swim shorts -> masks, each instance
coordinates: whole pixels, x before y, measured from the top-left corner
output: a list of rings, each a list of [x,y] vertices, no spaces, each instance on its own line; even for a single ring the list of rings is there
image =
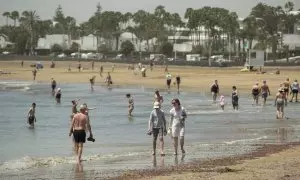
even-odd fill
[[[30,116],[29,118],[28,116],[28,121],[31,126],[34,122],[34,118],[35,120],[34,116]]]
[[[75,143],[85,143],[86,139],[86,134],[85,130],[74,130],[73,133],[73,135]]]

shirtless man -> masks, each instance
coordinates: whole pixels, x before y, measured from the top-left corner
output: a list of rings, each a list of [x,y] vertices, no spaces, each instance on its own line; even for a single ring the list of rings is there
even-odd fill
[[[268,86],[266,82],[266,79],[265,81],[264,79],[263,84],[261,87],[261,91],[262,97],[264,100],[263,104],[265,105],[266,104],[266,100],[269,94],[270,97],[270,91]]]
[[[258,101],[260,92],[259,83],[257,83],[252,87],[252,91],[253,101],[252,105],[254,105],[254,102],[257,106],[258,105]]]
[[[132,117],[130,116],[132,116],[132,112],[134,108],[134,101],[131,95],[132,94],[127,93],[129,94],[126,94],[126,96],[128,100],[129,105],[128,106],[129,110],[128,108],[128,116]]]
[[[94,137],[93,136],[89,119],[87,117],[85,114],[86,110],[86,106],[82,105],[80,107],[80,112],[75,115],[72,121],[70,129],[69,136],[73,135],[75,143],[75,151],[77,156],[76,159],[78,164],[81,164],[81,158],[83,150],[83,144],[85,143],[86,139],[86,128],[87,128],[90,134],[90,137]]]
[[[280,91],[276,94],[275,103],[276,108],[277,106],[277,111],[276,118],[279,119],[283,119],[284,115],[284,106],[287,106],[287,99],[285,91],[284,93],[284,88],[279,88],[279,90],[277,91]]]
[[[293,102],[294,96],[295,98],[295,102],[298,102],[298,95],[300,88],[299,89],[299,84],[297,80],[293,80],[295,81],[291,84],[291,90],[292,96],[290,102]]]
[[[93,86],[94,86],[96,76],[92,76],[89,80],[91,85],[91,90],[93,91],[94,90]]]
[[[58,88],[56,93],[55,96],[57,103],[61,103],[61,94],[62,96],[61,92],[61,88]]]
[[[284,91],[286,94],[286,98],[288,98],[290,86],[291,85],[289,81],[289,79],[288,77],[284,83],[283,81],[283,85]]]
[[[232,105],[234,110],[238,110],[239,104],[238,106],[239,96],[237,89],[236,85],[235,87],[234,85],[232,88]]]
[[[36,103],[32,103],[32,107],[30,108],[28,112],[27,119],[28,124],[32,127],[34,127],[34,122],[36,122],[35,111]]]

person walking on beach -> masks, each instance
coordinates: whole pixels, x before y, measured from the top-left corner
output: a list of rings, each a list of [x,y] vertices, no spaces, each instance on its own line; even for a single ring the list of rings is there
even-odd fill
[[[163,101],[163,96],[161,96],[159,90],[156,90],[154,96],[154,102],[160,102],[158,103],[162,104],[164,100]]]
[[[112,72],[114,72],[115,66],[115,64],[113,64],[112,67]]]
[[[166,81],[168,92],[169,94],[170,91],[170,87],[172,79],[172,76],[168,71],[166,77]]]
[[[101,65],[100,68],[100,76],[103,77],[102,75],[103,71],[103,65]]]
[[[216,103],[216,100],[219,93],[219,89],[218,80],[215,80],[214,84],[211,86],[211,91],[213,99],[213,103]]]
[[[112,83],[113,83],[112,80],[110,73],[109,71],[106,78],[106,81],[105,81],[107,84],[107,88],[110,88]]]
[[[300,87],[299,89],[299,84],[297,80],[294,80],[294,81],[291,85],[292,98],[291,98],[290,102],[293,102],[294,96],[295,98],[295,102],[298,102],[298,95],[299,91]]]
[[[27,123],[32,127],[34,127],[34,123],[36,122],[36,118],[35,113],[36,103],[32,103],[32,107],[29,109],[27,117]]]
[[[257,83],[252,87],[252,91],[253,101],[252,105],[254,105],[254,102],[257,106],[258,104],[259,96],[260,92],[259,83]]]
[[[152,71],[153,70],[153,66],[154,66],[153,60],[151,60],[150,63],[150,70]]]
[[[128,105],[129,103],[128,108],[128,116],[131,117],[132,116],[132,112],[134,109],[134,102],[133,98],[129,92],[127,95],[126,93],[126,96],[128,100]]]
[[[178,95],[180,93],[179,89],[180,89],[181,78],[179,74],[176,76],[176,79],[177,91]]]
[[[21,64],[22,69],[24,65],[24,61],[22,59]]]
[[[167,132],[166,127],[166,121],[164,112],[160,109],[160,103],[158,102],[154,102],[154,107],[153,105],[154,110],[150,113],[150,116],[148,126],[148,135],[153,135],[153,150],[152,155],[155,155],[156,153],[156,145],[157,139],[159,136],[161,154],[162,156],[166,155],[164,153],[164,141],[163,136],[166,136]]]
[[[37,69],[36,68],[32,71],[33,75],[33,80],[37,79],[36,78],[37,73]]]
[[[94,88],[93,89],[95,81],[96,76],[92,76],[89,80],[91,85],[91,89],[93,92]]]
[[[185,155],[184,144],[185,126],[185,120],[187,117],[186,111],[184,107],[182,107],[180,102],[179,99],[173,99],[172,102],[173,107],[170,111],[171,118],[169,124],[169,129],[171,130],[172,140],[173,138],[174,151],[174,155],[177,155],[178,153],[178,138],[180,138],[180,147],[183,155],[184,153]]]
[[[284,106],[287,106],[287,99],[286,95],[284,88],[279,88],[279,90],[277,91],[280,91],[276,94],[275,101],[275,106],[277,107],[277,111],[276,118],[279,119],[283,119],[284,115]]]
[[[71,126],[70,129],[69,135],[70,137],[73,133],[73,136],[75,144],[75,151],[77,156],[76,159],[78,164],[81,164],[81,158],[83,150],[83,145],[86,141],[86,127],[88,130],[91,138],[93,138],[92,130],[91,127],[90,122],[86,115],[85,116],[86,108],[84,105],[81,105],[80,108],[80,112],[76,114],[72,120]]]
[[[51,78],[51,82],[52,94],[54,97],[55,91],[57,84],[54,78]]]
[[[61,94],[62,96],[61,92],[61,88],[58,88],[56,92],[55,96],[57,103],[61,103]]]
[[[82,68],[80,61],[78,61],[78,66],[77,67],[79,72],[81,72],[81,68]]]
[[[92,70],[94,70],[94,59],[91,64],[92,64]]]
[[[269,88],[266,82],[266,79],[265,81],[264,79],[263,84],[261,87],[261,91],[262,97],[264,101],[263,102],[264,106],[266,103],[266,102],[268,95],[270,96],[271,95],[270,92]]]
[[[225,99],[224,95],[221,95],[220,98],[219,102],[220,104],[221,109],[224,111],[225,105],[226,101],[225,103]]]
[[[284,91],[286,94],[286,98],[288,98],[289,94],[289,90],[291,85],[288,77],[284,83],[283,81],[283,85]]]
[[[238,93],[237,88],[238,87],[234,86],[232,88],[232,105],[234,110],[238,110],[239,104],[238,106],[239,97]]]

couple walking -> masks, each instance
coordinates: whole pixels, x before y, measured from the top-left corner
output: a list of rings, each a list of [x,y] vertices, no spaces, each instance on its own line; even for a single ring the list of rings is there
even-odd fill
[[[168,132],[167,129],[166,120],[164,111],[162,110],[161,109],[161,103],[157,101],[154,102],[154,107],[153,105],[154,110],[151,112],[148,127],[148,135],[153,135],[153,151],[152,155],[156,155],[156,146],[157,138],[159,138],[160,144],[161,156],[165,155],[164,150],[164,141],[163,137],[167,135],[167,133],[170,133],[173,140],[174,150],[174,155],[178,155],[178,138],[180,141],[180,145],[182,153],[183,154],[185,154],[184,145],[185,124],[185,120],[187,116],[186,113],[185,109],[181,106],[179,99],[173,99],[171,102],[173,106],[173,107],[170,111],[170,116],[171,116],[168,128]]]

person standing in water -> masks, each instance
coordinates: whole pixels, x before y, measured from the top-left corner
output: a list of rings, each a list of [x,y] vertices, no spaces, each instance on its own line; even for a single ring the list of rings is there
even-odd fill
[[[283,81],[283,85],[284,91],[286,94],[286,98],[288,98],[290,86],[291,86],[289,79],[288,77],[284,83]]]
[[[187,117],[186,111],[184,107],[181,106],[179,99],[173,99],[171,103],[172,103],[173,107],[170,111],[171,118],[169,124],[169,129],[171,130],[172,140],[173,138],[174,151],[174,155],[177,155],[178,153],[178,138],[180,138],[180,147],[183,155],[184,153],[185,155],[184,144],[185,126],[185,120]]]
[[[163,101],[163,96],[161,96],[159,90],[156,90],[154,96],[154,102],[160,102],[158,103],[162,104],[164,100]]]
[[[37,69],[36,68],[32,71],[33,75],[33,80],[37,79],[36,78],[37,73]]]
[[[72,101],[72,113],[70,117],[71,117],[71,122],[72,120],[74,116],[74,115],[78,113],[77,106],[80,99],[76,100],[72,100],[71,103]]]
[[[109,89],[112,83],[112,79],[109,71],[106,78],[106,81],[105,81],[107,84],[107,86]]]
[[[218,80],[215,80],[214,84],[211,86],[211,91],[213,99],[213,103],[216,103],[216,100],[219,93],[219,89]]]
[[[128,100],[128,105],[129,103],[128,108],[128,116],[132,117],[130,116],[132,116],[132,112],[134,109],[134,101],[131,95],[132,94],[127,93],[129,94],[126,94],[126,96]]]
[[[221,95],[220,98],[219,102],[220,100],[220,106],[223,111],[224,111],[225,105],[225,99],[224,95]]]
[[[168,92],[170,92],[170,87],[172,79],[172,75],[168,72],[167,71],[166,80]]]
[[[176,79],[177,91],[178,95],[180,93],[179,89],[180,89],[181,78],[179,74],[176,76]]]
[[[154,110],[150,113],[149,123],[148,124],[148,135],[152,135],[153,133],[153,150],[152,155],[155,155],[156,153],[156,147],[157,137],[159,137],[161,154],[162,156],[166,155],[164,153],[164,141],[163,136],[166,136],[167,132],[166,127],[166,121],[164,112],[160,109],[160,103],[158,102],[154,102],[154,107],[153,105]]]
[[[96,76],[92,76],[89,80],[91,85],[91,89],[93,92],[94,88],[93,89],[95,81]]]
[[[29,109],[27,117],[27,123],[32,127],[34,127],[34,123],[36,122],[36,118],[35,113],[36,103],[32,103],[32,107]]]
[[[283,119],[284,115],[284,106],[287,106],[287,99],[286,95],[284,88],[279,88],[279,90],[277,91],[280,91],[276,94],[275,101],[275,106],[277,107],[277,111],[276,118],[279,119]]]
[[[238,106],[239,97],[238,93],[237,88],[238,87],[234,86],[232,88],[232,105],[234,110],[238,110],[239,104]]]
[[[294,81],[291,85],[292,98],[291,98],[290,102],[293,102],[294,96],[295,98],[295,102],[298,102],[298,98],[299,88],[299,84],[297,80],[294,80]]]
[[[55,91],[57,84],[54,78],[51,78],[51,82],[52,94],[53,96],[55,93]]]
[[[262,98],[264,99],[263,103],[265,106],[266,102],[268,95],[270,96],[271,95],[270,92],[269,88],[266,82],[266,80],[264,80],[263,83],[262,87],[261,85],[261,90]]]
[[[260,92],[259,83],[257,83],[252,87],[252,91],[253,101],[252,105],[254,105],[254,102],[257,106],[258,104],[259,96]]]
[[[55,96],[57,103],[61,103],[61,88],[58,88],[56,92]]]
[[[78,164],[81,164],[81,158],[83,150],[83,145],[86,141],[86,127],[88,130],[91,138],[93,138],[92,130],[91,127],[89,119],[88,119],[86,114],[85,116],[86,108],[84,105],[81,105],[80,108],[80,112],[76,114],[72,120],[72,121],[69,134],[70,137],[73,134],[75,145],[75,151],[77,156],[76,159]]]

